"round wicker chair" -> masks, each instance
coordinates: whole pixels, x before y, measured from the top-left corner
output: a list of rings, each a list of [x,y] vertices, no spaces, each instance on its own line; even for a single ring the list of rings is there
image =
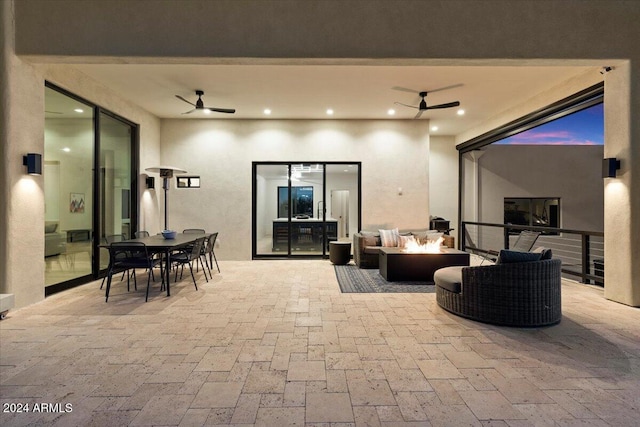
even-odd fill
[[[543,326],[558,323],[561,319],[561,259],[550,259],[540,261],[522,262],[470,267],[449,267],[436,271],[434,278],[436,286],[436,297],[438,305],[449,312],[474,320],[499,325],[526,327]],[[451,279],[458,275],[459,281]]]

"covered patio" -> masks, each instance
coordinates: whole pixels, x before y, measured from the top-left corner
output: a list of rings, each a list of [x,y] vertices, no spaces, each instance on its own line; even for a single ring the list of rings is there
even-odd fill
[[[525,329],[491,326],[454,316],[436,306],[435,294],[417,293],[383,294],[341,294],[332,264],[327,260],[289,261],[221,261],[221,272],[195,290],[188,277],[172,286],[171,298],[156,290],[145,305],[143,289],[128,294],[124,283],[114,284],[109,303],[105,304],[97,281],[54,295],[39,303],[9,313],[0,330],[2,372],[0,390],[3,404],[52,404],[54,412],[2,413],[2,425],[230,425],[436,425],[635,425],[640,415],[640,310],[604,299],[603,288],[562,280],[563,317],[560,324],[546,328]]]

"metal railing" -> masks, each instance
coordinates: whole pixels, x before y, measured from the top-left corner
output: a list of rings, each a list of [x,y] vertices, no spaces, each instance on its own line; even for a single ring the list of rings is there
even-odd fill
[[[461,250],[478,254],[484,256],[497,253],[500,249],[508,249],[518,236],[520,231],[527,230],[536,231],[541,233],[533,247],[540,246],[551,249],[554,257],[562,259],[562,273],[569,276],[578,277],[582,283],[593,283],[604,286],[604,232],[599,232],[535,226],[526,226],[462,221],[461,226],[460,237]]]

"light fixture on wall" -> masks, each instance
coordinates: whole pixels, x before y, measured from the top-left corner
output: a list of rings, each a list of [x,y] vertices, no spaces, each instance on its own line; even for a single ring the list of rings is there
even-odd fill
[[[145,180],[146,182],[147,189],[154,189],[155,187],[155,178],[150,176],[147,176]]]
[[[170,180],[174,175],[174,173],[186,173],[187,171],[180,168],[175,167],[171,166],[159,166],[155,167],[146,168],[146,171],[151,172],[159,172],[161,178],[163,178],[164,199],[164,230],[169,230],[168,221],[168,212],[167,208],[168,204],[168,192],[170,185]]]
[[[23,156],[23,165],[27,166],[27,173],[31,175],[42,175],[42,155],[35,153],[29,153]]]
[[[620,160],[613,158],[604,158],[602,166],[602,178],[615,178],[617,174],[616,171],[620,169]]]

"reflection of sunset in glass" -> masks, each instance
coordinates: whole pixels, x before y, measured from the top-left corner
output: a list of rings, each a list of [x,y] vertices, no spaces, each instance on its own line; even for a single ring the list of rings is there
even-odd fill
[[[596,105],[560,118],[523,132],[501,140],[495,143],[502,145],[604,145],[604,125],[603,102]]]

